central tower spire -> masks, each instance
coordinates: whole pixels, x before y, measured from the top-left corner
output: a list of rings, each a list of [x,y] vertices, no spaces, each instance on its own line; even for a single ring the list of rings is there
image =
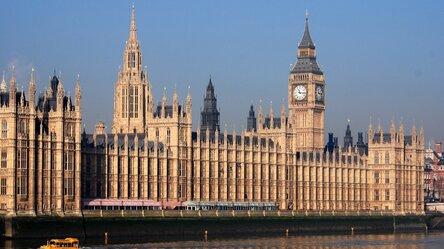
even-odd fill
[[[123,68],[119,72],[118,79],[116,83],[114,103],[113,133],[130,133],[134,132],[141,133],[145,132],[146,109],[150,103],[149,98],[149,89],[148,85],[147,72],[142,70],[142,54],[136,34],[135,11],[134,2],[133,0],[131,8],[131,15],[130,32],[123,55]]]
[[[136,32],[136,26],[134,10],[134,0],[132,2],[131,22],[130,27],[130,34],[128,42],[129,41],[137,41]]]
[[[129,37],[127,41],[124,56],[124,69],[125,73],[141,74],[142,69],[142,54],[140,50],[139,43],[137,39],[136,30],[135,13],[134,0],[132,3],[131,15],[130,32]]]

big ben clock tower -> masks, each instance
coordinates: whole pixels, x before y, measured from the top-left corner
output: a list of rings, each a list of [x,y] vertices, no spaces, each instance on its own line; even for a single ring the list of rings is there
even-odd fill
[[[304,35],[298,47],[297,63],[291,69],[288,81],[288,106],[289,110],[288,131],[288,142],[293,151],[303,151],[322,150],[324,147],[324,126],[325,104],[325,82],[323,74],[316,61],[316,53],[315,46],[310,35],[308,25],[308,16],[306,16],[306,21]]]

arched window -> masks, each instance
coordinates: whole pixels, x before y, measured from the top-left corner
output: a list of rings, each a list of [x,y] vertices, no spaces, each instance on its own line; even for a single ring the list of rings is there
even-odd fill
[[[130,86],[129,105],[129,112],[130,118],[138,118],[138,87],[136,86]]]
[[[138,95],[138,88],[136,85],[134,88],[134,118],[138,118],[138,98],[139,100]]]
[[[27,128],[26,121],[23,119],[19,121],[18,126],[18,130],[19,134],[23,135],[27,134],[26,133]]]
[[[127,88],[123,87],[122,90],[122,94],[121,98],[122,104],[121,102],[122,106],[122,118],[126,118],[128,114],[127,113]]]
[[[135,52],[131,53],[131,67],[134,68],[135,68],[136,59],[135,58],[135,53],[133,53]]]
[[[379,164],[379,153],[377,152],[375,152],[374,157],[374,164]]]
[[[17,149],[17,159],[16,157],[17,163],[17,168],[20,169],[27,169],[28,158],[27,156],[28,152],[25,144],[21,144],[20,146],[22,147],[18,148]]]
[[[1,178],[0,191],[0,195],[6,195],[7,191],[7,178]]]
[[[0,167],[3,168],[7,168],[7,152],[4,148],[1,152],[1,162]]]
[[[171,135],[170,133],[170,129],[168,127],[167,132],[167,139],[166,137],[167,143],[170,143],[170,139]]]
[[[131,68],[135,68],[135,54],[134,52],[130,52],[128,55],[128,67]]]
[[[71,124],[67,124],[65,130],[65,132],[66,136],[71,137],[73,137],[74,133],[73,129],[73,125]]]
[[[2,120],[2,129],[1,133],[2,131],[1,136],[3,138],[7,138],[7,122],[6,120]]]
[[[389,164],[390,162],[390,155],[388,151],[386,152],[385,153],[385,164]]]
[[[180,128],[179,137],[179,141],[183,143],[185,143],[184,128]]]

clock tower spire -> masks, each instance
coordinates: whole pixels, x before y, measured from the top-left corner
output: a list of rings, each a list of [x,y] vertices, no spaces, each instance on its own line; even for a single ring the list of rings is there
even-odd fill
[[[288,82],[288,100],[289,118],[288,127],[289,133],[288,137],[290,146],[293,151],[316,150],[322,150],[324,147],[324,126],[325,104],[325,82],[322,70],[319,67],[316,60],[316,50],[309,31],[308,16],[306,12],[305,30],[298,47],[297,63],[291,67]]]

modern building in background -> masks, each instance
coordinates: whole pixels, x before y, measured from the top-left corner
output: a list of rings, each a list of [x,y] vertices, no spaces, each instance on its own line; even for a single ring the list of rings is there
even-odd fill
[[[118,202],[146,203],[160,202],[163,208],[177,208],[188,202],[256,204],[275,204],[282,210],[368,211],[373,210],[400,213],[423,213],[424,132],[422,127],[418,135],[415,126],[411,130],[411,135],[406,135],[402,122],[397,129],[393,121],[389,133],[384,133],[379,125],[375,130],[370,123],[367,132],[368,143],[364,143],[362,133],[358,137],[358,142],[354,146],[349,126],[346,135],[347,141],[341,149],[332,133],[326,146],[324,140],[326,97],[326,84],[323,73],[317,63],[315,45],[311,38],[307,18],[302,39],[298,46],[297,61],[288,74],[288,106],[282,105],[278,116],[271,107],[267,114],[260,105],[256,119],[254,107],[250,106],[246,129],[238,134],[220,130],[220,118],[213,82],[209,81],[201,114],[201,127],[192,131],[192,98],[188,90],[185,106],[179,105],[179,96],[175,90],[169,103],[165,91],[160,104],[155,105],[147,70],[142,69],[142,53],[137,39],[135,18],[133,5],[129,36],[123,55],[123,66],[119,73],[115,87],[113,124],[109,134],[103,121],[98,122],[93,133],[81,132],[80,88],[77,84],[74,106],[68,96],[64,96],[62,83],[54,76],[54,82],[35,104],[33,78],[30,85],[29,101],[25,100],[24,93],[16,91],[15,80],[11,79],[9,92],[2,90],[0,116],[2,131],[0,142],[2,151],[0,200],[2,209],[9,215],[74,214],[81,212],[81,203],[96,199]],[[18,158],[23,157],[24,150],[29,163],[24,169]],[[22,121],[26,124],[26,137],[19,133]]]
[[[444,160],[442,142],[435,142],[433,150],[430,146],[425,152],[424,184],[425,200],[427,202],[444,202]]]

